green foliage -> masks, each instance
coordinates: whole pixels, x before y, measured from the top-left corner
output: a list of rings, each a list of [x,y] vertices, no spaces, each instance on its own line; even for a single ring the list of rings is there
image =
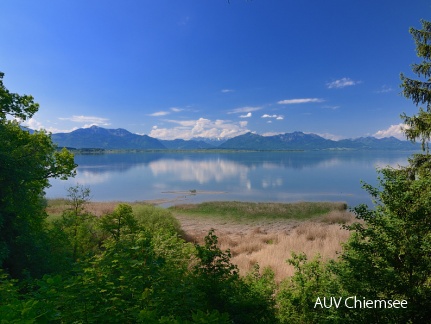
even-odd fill
[[[229,319],[229,315],[225,313],[221,313],[216,310],[209,311],[205,312],[199,310],[195,313],[193,313],[192,318],[192,322],[190,323],[207,323],[228,324],[233,322]]]
[[[430,81],[431,73],[431,22],[422,20],[422,29],[411,28],[410,31],[416,44],[417,56],[423,59],[421,63],[412,65],[412,71],[421,79],[412,79],[407,77],[401,73],[401,78],[403,91],[403,95],[407,98],[411,99],[415,105],[425,104],[425,109],[419,106],[419,113],[411,117],[403,113],[401,116],[407,126],[404,131],[408,139],[414,142],[416,139],[420,139],[423,151],[429,152],[428,142],[431,140],[431,85]]]
[[[133,213],[138,223],[143,227],[149,230],[154,232],[162,229],[169,232],[173,234],[182,234],[181,229],[179,221],[175,218],[169,210],[163,208],[157,207],[150,205],[141,205],[143,204],[133,206]]]
[[[57,151],[48,134],[43,131],[31,133],[22,129],[17,121],[8,121],[5,115],[11,115],[22,120],[29,118],[37,111],[38,105],[34,103],[32,96],[22,96],[9,92],[2,83],[3,73],[0,73],[0,212],[0,266],[14,277],[23,277],[25,272],[30,275],[39,276],[48,271],[47,267],[49,255],[45,253],[48,248],[49,239],[45,230],[44,189],[49,186],[48,178],[55,177],[63,179],[74,175],[75,166],[73,156],[67,150]]]
[[[7,114],[20,119],[25,120],[32,117],[39,109],[39,104],[35,103],[33,97],[28,95],[20,95],[16,93],[12,93],[4,86],[3,81],[4,73],[0,71],[0,120],[4,120]]]
[[[90,189],[79,185],[69,187],[68,192],[67,206],[69,205],[68,209],[63,212],[60,220],[53,221],[52,223],[55,231],[63,234],[64,245],[65,244],[69,246],[71,259],[75,261],[79,258],[86,258],[95,254],[96,254],[101,244],[101,237],[102,235],[98,227],[99,220],[93,215],[86,211],[85,207],[90,199]]]
[[[15,279],[10,279],[0,268],[0,312],[1,316],[0,323],[45,323],[56,319],[56,312],[54,308],[50,307],[30,294],[23,297],[19,292],[19,282]]]
[[[294,266],[295,272],[293,276],[285,279],[281,284],[277,296],[278,311],[277,318],[282,323],[333,323],[342,322],[340,318],[339,310],[334,307],[329,309],[318,307],[314,307],[318,297],[336,297],[338,298],[342,296],[341,288],[333,271],[330,264],[322,261],[320,256],[316,256],[314,260],[308,261],[305,254],[298,254],[292,253],[292,258],[288,260],[288,263]]]
[[[377,203],[376,208],[371,210],[362,204],[355,209],[358,218],[362,219],[365,223],[357,223],[347,227],[355,233],[345,246],[339,271],[339,278],[345,288],[349,291],[373,299],[396,299],[408,301],[408,309],[361,311],[361,316],[372,318],[387,318],[390,322],[424,321],[431,316],[431,312],[428,306],[431,302],[431,174],[424,170],[420,171],[421,176],[413,180],[410,175],[412,171],[408,168],[397,170],[388,168],[381,170],[380,188],[374,188],[366,184],[365,187]]]
[[[119,204],[116,209],[112,213],[105,215],[101,218],[100,225],[102,229],[110,233],[117,242],[120,239],[121,235],[135,233],[138,229],[138,223],[136,219],[133,214],[132,207],[126,204]]]
[[[70,302],[66,301],[64,307],[68,307],[64,313],[64,320],[68,322],[79,320],[86,322],[135,322],[141,311],[146,309],[151,310],[149,302],[153,289],[152,284],[160,279],[160,269],[163,265],[163,259],[157,257],[153,251],[150,234],[142,232],[135,235],[124,235],[120,239],[105,243],[105,251],[99,256],[95,257],[88,267],[84,267],[84,272],[81,276],[77,276],[72,285],[68,287],[69,293],[72,298]]]
[[[214,280],[215,282],[225,280],[233,280],[238,278],[238,270],[236,266],[230,263],[231,254],[228,249],[225,253],[217,246],[218,242],[218,238],[214,233],[214,229],[211,229],[205,239],[205,245],[203,246],[196,244],[197,256],[200,260],[199,264],[195,268],[196,272],[202,275],[207,276],[210,280]]]
[[[239,276],[237,267],[230,262],[231,255],[229,250],[223,251],[217,246],[218,238],[211,229],[206,237],[204,246],[196,245],[198,262],[194,268],[194,272],[199,290],[203,292],[206,300],[208,309],[215,309],[223,313],[228,313],[233,322],[238,323],[274,323],[275,320],[272,294],[273,294],[274,277],[272,271],[265,271],[261,277],[256,271],[245,280]]]

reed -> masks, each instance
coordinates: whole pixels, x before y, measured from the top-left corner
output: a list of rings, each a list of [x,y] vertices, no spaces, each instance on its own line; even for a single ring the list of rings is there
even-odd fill
[[[291,257],[292,252],[299,253],[304,253],[311,259],[317,254],[321,255],[324,260],[337,258],[338,254],[341,250],[341,244],[347,240],[350,234],[347,230],[343,229],[341,225],[355,221],[353,214],[347,211],[331,212],[311,220],[296,221],[288,220],[280,220],[247,224],[231,222],[218,222],[213,219],[183,218],[179,219],[187,236],[187,240],[194,242],[201,243],[208,230],[214,227],[221,249],[231,251],[232,257],[231,262],[237,265],[242,275],[250,271],[257,262],[261,268],[270,267],[274,270],[276,279],[279,282],[287,276],[292,276],[294,269],[285,261]]]
[[[284,203],[258,202],[260,203],[233,201],[216,201],[212,202],[206,202],[198,204],[183,204],[170,207],[173,212],[192,215],[218,217],[240,221],[246,221],[258,219],[297,219],[302,220],[329,213],[331,211],[344,211],[347,207],[346,203],[338,202],[308,202]]]

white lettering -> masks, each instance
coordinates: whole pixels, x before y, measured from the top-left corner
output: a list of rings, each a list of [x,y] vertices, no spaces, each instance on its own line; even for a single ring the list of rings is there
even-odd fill
[[[323,306],[321,302],[320,298],[319,296],[316,300],[314,307],[315,309],[317,305],[320,305],[321,308],[323,308]]]
[[[339,307],[342,299],[342,298],[341,296],[338,300],[338,304],[335,297],[333,297],[334,301],[334,303],[337,309]]]
[[[323,297],[323,303],[325,308],[331,308],[332,306],[332,298],[334,297],[332,297],[329,299],[330,301],[329,307],[327,304],[326,306],[326,297]]]
[[[345,299],[345,306],[348,308],[356,308],[354,306],[350,306],[348,305],[348,301],[349,299],[353,299],[357,297],[352,296]]]

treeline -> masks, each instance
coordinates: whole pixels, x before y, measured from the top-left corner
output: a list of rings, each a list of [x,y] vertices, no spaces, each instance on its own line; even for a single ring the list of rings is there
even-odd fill
[[[114,323],[193,322],[212,321],[216,323],[228,323],[232,320],[239,323],[275,323],[273,274],[269,269],[260,274],[258,269],[244,278],[239,276],[237,268],[230,263],[230,254],[217,248],[217,237],[210,231],[203,245],[195,245],[181,240],[179,223],[167,210],[150,206],[119,204],[113,212],[97,217],[87,212],[84,208],[90,192],[80,186],[69,188],[69,208],[56,220],[46,224],[48,244],[51,248],[43,261],[46,274],[39,273],[39,265],[35,264],[35,269],[27,268],[18,279],[12,279],[5,272],[1,275],[0,296],[0,312],[3,322],[37,322]],[[33,277],[33,269],[40,277]]]

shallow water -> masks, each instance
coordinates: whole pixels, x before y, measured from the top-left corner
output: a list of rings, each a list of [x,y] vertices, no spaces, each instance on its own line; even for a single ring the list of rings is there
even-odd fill
[[[371,204],[370,196],[361,188],[361,180],[376,186],[378,175],[375,168],[390,166],[406,165],[411,152],[376,151],[372,152],[358,151],[345,151],[339,152],[316,151],[312,152],[252,152],[230,153],[128,153],[93,155],[76,155],[75,160],[78,165],[76,177],[67,181],[51,180],[52,187],[46,190],[48,198],[66,197],[68,187],[78,184],[90,187],[93,201],[106,201],[111,200],[124,201],[157,200],[165,206],[177,203],[188,203],[217,200],[266,201],[282,202],[305,201],[345,201],[350,207],[362,203]]]

